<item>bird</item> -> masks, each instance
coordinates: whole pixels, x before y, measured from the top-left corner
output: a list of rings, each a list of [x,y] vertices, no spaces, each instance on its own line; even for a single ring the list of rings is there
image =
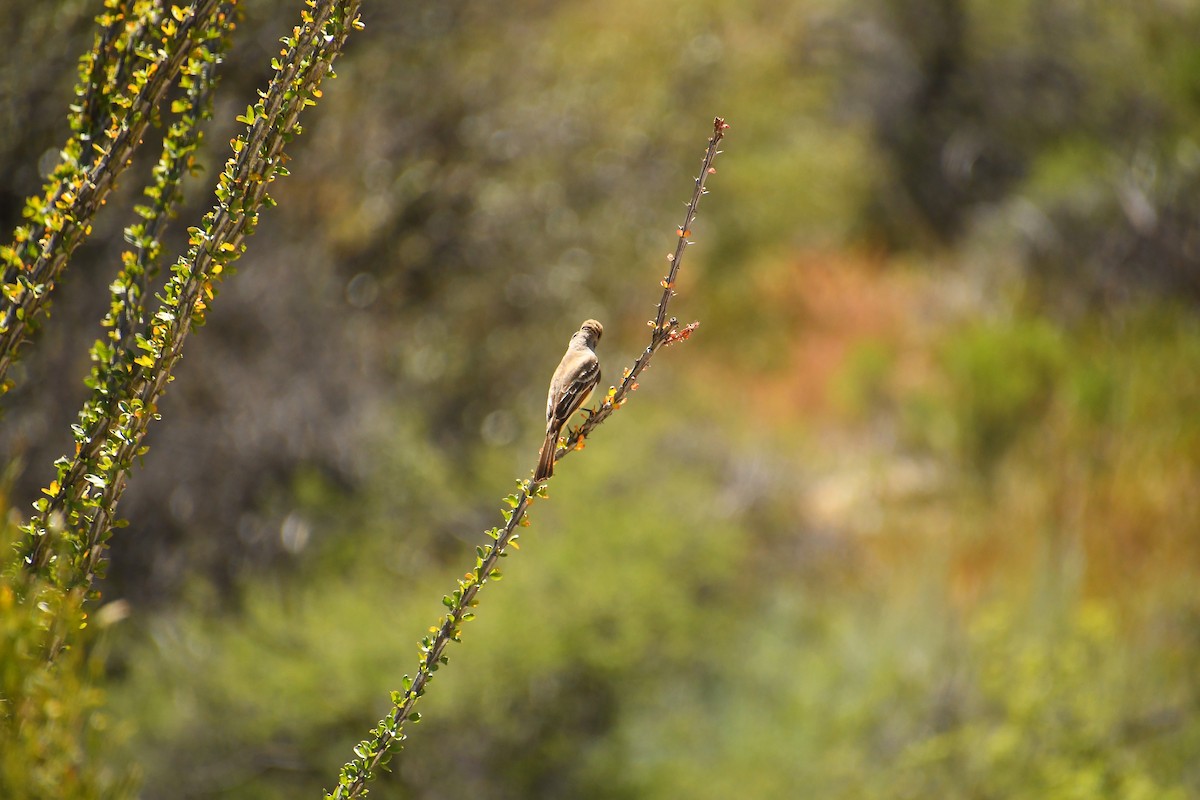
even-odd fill
[[[533,480],[540,482],[552,476],[558,439],[561,431],[573,414],[585,404],[600,381],[601,371],[595,348],[603,333],[602,323],[588,318],[571,338],[566,351],[552,378],[548,391],[546,417],[546,434]]]

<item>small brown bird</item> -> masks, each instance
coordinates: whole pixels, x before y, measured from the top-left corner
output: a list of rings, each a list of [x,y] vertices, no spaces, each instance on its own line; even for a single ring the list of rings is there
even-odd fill
[[[594,350],[603,333],[603,328],[600,322],[589,318],[571,338],[566,352],[554,373],[548,392],[546,437],[540,454],[539,461],[534,477],[534,481],[542,481],[552,476],[559,434],[572,415],[586,403],[601,377],[599,362]]]

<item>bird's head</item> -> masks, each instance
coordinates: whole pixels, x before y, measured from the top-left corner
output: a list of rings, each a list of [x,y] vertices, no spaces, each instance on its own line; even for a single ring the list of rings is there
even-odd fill
[[[592,343],[598,342],[603,334],[603,325],[598,321],[593,319],[589,319],[581,324],[580,332],[585,334]]]

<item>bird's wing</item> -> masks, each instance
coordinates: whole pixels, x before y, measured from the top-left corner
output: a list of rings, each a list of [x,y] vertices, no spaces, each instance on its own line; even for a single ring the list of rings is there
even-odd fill
[[[564,390],[554,407],[554,418],[563,424],[584,403],[600,379],[600,369],[598,359],[591,358],[577,370],[571,382]]]

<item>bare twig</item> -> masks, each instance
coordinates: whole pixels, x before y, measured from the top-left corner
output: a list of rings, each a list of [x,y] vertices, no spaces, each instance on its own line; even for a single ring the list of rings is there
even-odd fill
[[[652,329],[649,343],[631,367],[625,370],[621,383],[611,390],[598,409],[575,429],[568,431],[565,438],[567,445],[558,449],[555,460],[580,447],[582,442],[617,409],[625,403],[629,394],[638,387],[638,378],[658,350],[665,346],[687,339],[700,323],[694,322],[680,329],[676,317],[668,317],[668,306],[675,293],[675,286],[686,248],[692,243],[689,238],[700,200],[707,192],[705,185],[707,178],[716,172],[713,164],[716,156],[723,151],[718,148],[729,126],[722,117],[714,119],[714,129],[703,159],[700,175],[695,178],[695,187],[687,208],[684,221],[677,229],[678,240],[675,251],[667,256],[670,266],[668,274],[662,281],[663,293],[658,305],[656,318],[647,323]]]

